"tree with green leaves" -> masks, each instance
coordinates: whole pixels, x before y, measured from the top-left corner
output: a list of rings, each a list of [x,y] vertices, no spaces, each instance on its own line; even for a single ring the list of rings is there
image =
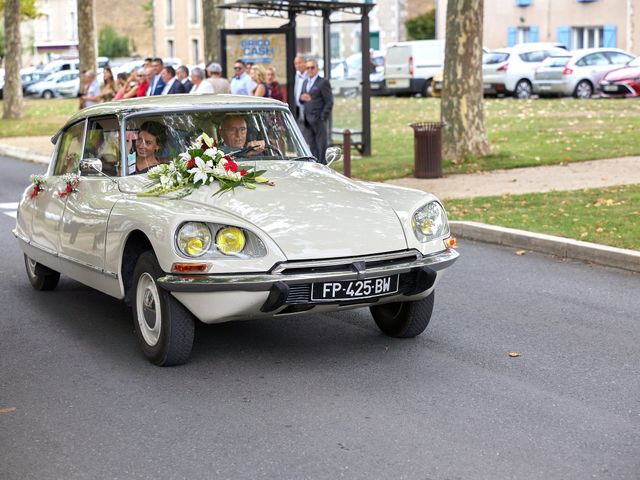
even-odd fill
[[[448,0],[446,19],[446,39],[444,72],[441,108],[441,118],[445,125],[443,137],[443,156],[455,163],[463,163],[468,155],[486,155],[490,153],[490,146],[488,141],[484,122],[482,64],[483,12],[484,0]]]
[[[436,27],[436,11],[433,9],[421,15],[408,20],[405,22],[405,26],[408,40],[412,40],[435,39]]]
[[[98,52],[100,56],[115,57],[125,57],[130,55],[130,46],[129,48],[130,41],[128,36],[119,36],[112,25],[105,25],[100,31],[98,37]]]

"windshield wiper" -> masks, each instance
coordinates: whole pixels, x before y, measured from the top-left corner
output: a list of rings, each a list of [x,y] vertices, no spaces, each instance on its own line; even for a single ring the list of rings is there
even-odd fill
[[[291,158],[287,158],[287,160],[294,161],[309,161],[316,162],[318,161],[315,157],[311,156],[298,156],[300,157]]]

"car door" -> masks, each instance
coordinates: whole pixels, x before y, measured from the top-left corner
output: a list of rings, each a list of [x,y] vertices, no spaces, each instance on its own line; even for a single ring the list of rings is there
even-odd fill
[[[29,231],[30,222],[31,240],[34,246],[50,254],[59,255],[59,238],[60,226],[67,198],[59,196],[62,191],[62,175],[77,171],[82,151],[85,128],[85,122],[81,121],[69,127],[62,134],[58,140],[56,157],[50,168],[47,178],[46,188],[28,202],[24,213],[25,231]]]
[[[78,75],[69,73],[60,78],[58,82],[58,90],[61,95],[68,96],[73,96],[74,92],[77,88],[77,85],[79,81]]]
[[[106,274],[114,277],[117,273],[104,271],[105,242],[109,215],[120,195],[117,180],[120,155],[120,145],[119,122],[115,116],[89,119],[81,159],[98,158],[104,163],[106,173],[91,172],[80,176],[79,183],[74,192],[68,195],[60,229],[60,256],[85,268],[93,274]],[[86,277],[82,280],[93,286],[90,278]]]
[[[606,73],[614,68],[609,59],[604,52],[597,52],[584,56],[579,62],[575,63],[583,70],[582,78],[589,78],[594,87],[595,88],[599,83]]]

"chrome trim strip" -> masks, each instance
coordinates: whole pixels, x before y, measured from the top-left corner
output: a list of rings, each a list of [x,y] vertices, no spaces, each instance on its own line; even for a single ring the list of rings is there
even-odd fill
[[[282,263],[271,271],[275,274],[279,274],[288,269],[295,269],[314,268],[336,266],[346,266],[358,262],[371,262],[384,261],[405,258],[412,256],[418,260],[419,254],[416,250],[379,255],[355,257],[325,260],[311,261],[292,261]]]
[[[358,272],[337,272],[285,275],[274,273],[235,275],[179,275],[169,274],[157,279],[157,283],[166,290],[177,292],[205,292],[228,291],[268,291],[274,283],[281,282],[289,284],[358,280]],[[390,265],[367,269],[364,279],[408,272],[413,269],[428,267],[438,272],[451,265],[458,258],[459,253],[451,248],[441,252],[398,265]],[[342,264],[346,263],[343,259]]]

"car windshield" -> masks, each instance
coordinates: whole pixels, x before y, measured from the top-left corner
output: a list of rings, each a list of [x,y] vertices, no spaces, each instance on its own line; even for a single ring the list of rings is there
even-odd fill
[[[135,165],[136,153],[140,150],[138,143],[152,141],[157,147],[155,154],[159,163],[168,163],[180,154],[188,151],[198,136],[205,133],[216,141],[219,149],[237,159],[256,161],[267,160],[289,160],[310,159],[302,141],[293,125],[290,115],[281,110],[219,111],[199,111],[132,116],[127,118],[125,123],[128,159],[128,163]]]
[[[490,52],[483,55],[483,64],[485,65],[498,64],[508,60],[509,54],[505,52]]]

